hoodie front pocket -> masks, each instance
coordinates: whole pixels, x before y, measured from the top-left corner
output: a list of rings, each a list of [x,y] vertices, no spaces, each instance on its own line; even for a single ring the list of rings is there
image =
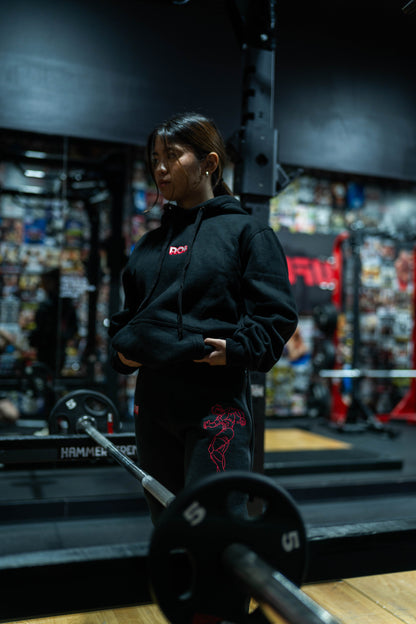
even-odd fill
[[[126,358],[136,361],[143,365],[155,368],[163,367],[187,361],[204,358],[205,346],[202,334],[183,329],[183,337],[179,339],[176,324],[162,323],[135,318],[117,333],[112,340],[112,345],[115,350],[122,353]]]

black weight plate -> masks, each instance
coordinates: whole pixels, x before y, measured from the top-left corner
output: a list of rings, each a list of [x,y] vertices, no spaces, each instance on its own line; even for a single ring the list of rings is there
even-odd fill
[[[149,582],[153,598],[168,619],[174,624],[194,624],[205,621],[216,622],[216,618],[233,621],[241,621],[244,617],[249,598],[237,580],[221,563],[221,556],[226,546],[232,543],[240,543],[246,545],[270,565],[300,586],[306,567],[307,549],[306,532],[302,518],[291,496],[269,478],[259,474],[235,471],[207,477],[180,493],[164,511],[153,532],[149,553]],[[228,500],[232,492],[241,492],[264,502],[262,514],[252,518],[235,516],[229,509]]]
[[[337,328],[338,316],[338,311],[335,305],[331,303],[320,306],[318,306],[313,310],[313,314],[315,322],[318,328],[328,337],[332,337],[335,332]]]
[[[108,397],[101,393],[93,390],[80,389],[71,392],[67,394],[58,401],[52,410],[49,416],[49,430],[50,434],[78,434],[77,423],[80,418],[84,416],[88,416],[94,419],[94,426],[103,433],[119,432],[120,422],[118,411],[113,403]]]

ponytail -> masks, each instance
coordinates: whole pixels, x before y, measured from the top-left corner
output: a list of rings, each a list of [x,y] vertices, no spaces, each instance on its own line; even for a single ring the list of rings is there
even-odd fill
[[[232,196],[234,195],[230,188],[229,187],[224,181],[222,177],[220,179],[214,180],[216,171],[213,175],[212,177],[213,181],[213,192],[215,197],[222,195],[228,195]]]

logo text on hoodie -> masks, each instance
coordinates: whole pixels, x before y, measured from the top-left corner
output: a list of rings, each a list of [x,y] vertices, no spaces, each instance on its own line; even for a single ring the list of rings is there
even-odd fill
[[[182,246],[177,246],[179,247],[174,246],[170,246],[169,251],[169,255],[178,255],[184,253],[188,250],[188,245],[184,245]]]

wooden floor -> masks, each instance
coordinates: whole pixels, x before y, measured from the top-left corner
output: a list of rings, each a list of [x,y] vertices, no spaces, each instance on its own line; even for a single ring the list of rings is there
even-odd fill
[[[348,579],[335,582],[307,585],[302,588],[311,598],[339,620],[340,624],[416,624],[416,571]],[[156,605],[147,605],[84,613],[29,620],[18,624],[72,624],[164,624],[168,622]],[[265,451],[310,450],[348,448],[349,444],[297,429],[265,429]]]
[[[347,443],[321,435],[309,432],[301,429],[293,428],[285,429],[266,429],[264,446],[265,452],[291,451],[314,450],[346,449],[352,446]]]
[[[363,577],[315,585],[308,585],[302,588],[312,599],[339,620],[340,624],[416,624],[416,572],[412,571],[379,576]],[[27,624],[168,624],[167,620],[155,605],[140,606],[29,620]]]
[[[416,624],[416,571],[410,571],[378,576],[354,578],[332,583],[326,583],[303,587],[304,591],[315,601],[336,617],[344,624]]]

